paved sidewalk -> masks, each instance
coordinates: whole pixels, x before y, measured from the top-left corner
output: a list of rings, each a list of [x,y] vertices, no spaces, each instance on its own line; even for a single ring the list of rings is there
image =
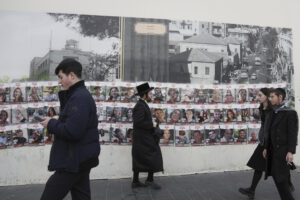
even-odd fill
[[[98,180],[91,181],[92,200],[97,200],[244,200],[249,199],[238,192],[238,188],[241,187],[249,186],[253,173],[254,172],[250,170],[245,171],[199,174],[178,176],[158,177],[154,179],[163,187],[162,190],[156,191],[146,188],[131,190],[131,179]],[[0,187],[0,194],[1,200],[38,200],[44,188],[44,185],[38,185],[12,186]],[[269,178],[267,181],[261,180],[257,188],[255,199],[268,200],[280,200],[279,196],[272,178]],[[296,172],[292,172],[292,180],[295,186],[296,190],[294,193],[295,199],[300,199],[300,190],[298,189],[300,184],[300,171]],[[70,200],[70,194],[64,199]]]

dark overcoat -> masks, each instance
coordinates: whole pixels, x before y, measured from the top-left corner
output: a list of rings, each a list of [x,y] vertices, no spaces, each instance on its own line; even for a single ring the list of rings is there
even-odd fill
[[[288,152],[295,154],[296,150],[298,131],[298,116],[296,111],[289,108],[280,109],[272,113],[272,123],[270,127],[269,132],[266,136],[265,141],[265,147],[267,150],[267,169],[265,178],[272,175],[277,182],[285,182],[289,180],[290,174],[290,169],[286,161],[286,156]]]
[[[266,135],[269,131],[270,126],[271,122],[272,110],[271,108],[267,108],[266,110],[263,110],[262,106],[260,107],[261,119],[261,128],[260,128],[258,137],[259,139],[259,143],[256,148],[254,152],[250,158],[247,164],[247,165],[255,170],[264,171],[266,170],[266,160],[263,156],[264,144],[265,133]]]
[[[152,116],[151,111],[148,105],[144,100],[140,99],[135,106],[133,110],[133,125],[134,133],[133,131],[132,154],[132,166],[134,172],[158,172],[163,171],[163,162],[160,147],[156,139],[155,130],[153,126]]]

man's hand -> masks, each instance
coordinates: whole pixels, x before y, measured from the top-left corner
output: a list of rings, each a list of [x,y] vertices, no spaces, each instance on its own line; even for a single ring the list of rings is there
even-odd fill
[[[157,124],[154,120],[153,123],[153,127],[156,128]]]
[[[47,128],[48,122],[52,119],[50,117],[47,117],[43,118],[43,121],[39,123],[45,128]]]
[[[267,153],[267,149],[264,149],[262,155],[263,153],[263,156],[266,160]]]
[[[293,154],[290,152],[288,152],[286,156],[286,160],[288,164],[289,163],[293,162]]]

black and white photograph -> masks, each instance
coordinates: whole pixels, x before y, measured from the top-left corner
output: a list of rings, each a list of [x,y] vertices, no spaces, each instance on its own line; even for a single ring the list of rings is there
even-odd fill
[[[198,146],[205,145],[205,127],[201,125],[192,125],[191,127],[190,125],[191,139],[191,145],[194,146]]]

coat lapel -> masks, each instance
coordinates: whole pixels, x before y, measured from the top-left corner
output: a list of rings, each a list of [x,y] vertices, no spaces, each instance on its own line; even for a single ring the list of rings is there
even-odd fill
[[[280,112],[279,112],[276,114],[277,116],[272,124],[272,127],[276,127],[277,125],[281,120],[284,115],[284,112],[282,111]],[[274,116],[274,113],[273,114]]]

